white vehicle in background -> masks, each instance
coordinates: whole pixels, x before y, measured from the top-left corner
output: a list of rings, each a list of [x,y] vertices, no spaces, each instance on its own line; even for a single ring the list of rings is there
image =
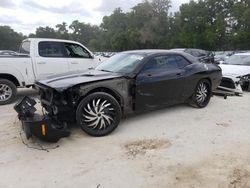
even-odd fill
[[[9,55],[4,56],[0,56],[0,105],[4,104],[8,104],[12,102],[16,97],[17,87],[28,87],[33,86],[34,82],[39,79],[53,75],[72,71],[76,71],[95,67],[101,62],[101,58],[95,58],[92,52],[83,45],[79,43],[74,41],[55,39],[28,38],[23,41],[20,46],[19,54],[11,56]]]
[[[18,55],[18,53],[14,51],[8,50],[0,50],[0,56],[11,56]]]
[[[239,95],[243,93],[241,89],[250,91],[250,53],[238,53],[233,55],[227,59],[223,63],[219,65],[221,67],[223,76],[222,81],[218,89],[222,89],[227,91],[234,92]]]
[[[234,54],[234,51],[215,51],[214,54],[214,60],[219,63],[221,64],[222,63],[232,55]]]

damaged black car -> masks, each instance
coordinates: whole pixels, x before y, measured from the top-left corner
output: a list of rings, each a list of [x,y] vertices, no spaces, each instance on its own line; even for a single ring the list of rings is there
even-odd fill
[[[41,103],[45,110],[47,115],[54,123],[63,127],[68,124],[75,123],[81,127],[87,134],[94,136],[104,136],[115,130],[119,123],[121,118],[127,115],[150,110],[181,103],[188,103],[193,106],[200,108],[206,107],[209,102],[212,92],[220,83],[222,75],[220,67],[214,64],[207,64],[198,62],[195,58],[188,54],[183,52],[177,52],[165,50],[139,50],[135,51],[126,51],[115,55],[98,66],[94,69],[59,75],[42,80],[36,82],[36,87],[39,91]]]

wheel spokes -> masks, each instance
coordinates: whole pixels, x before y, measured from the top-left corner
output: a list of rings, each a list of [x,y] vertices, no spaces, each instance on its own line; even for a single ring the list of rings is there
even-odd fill
[[[105,129],[114,122],[114,117],[115,115],[113,106],[108,100],[104,99],[94,99],[90,101],[89,101],[85,107],[84,106],[82,116],[83,120],[83,124],[84,122],[89,128],[94,129],[103,130]]]
[[[0,84],[0,101],[5,101],[11,98],[12,94],[12,90],[8,85],[4,84]]]
[[[208,86],[206,84],[202,83],[201,82],[197,89],[196,98],[196,99],[198,103],[202,103],[205,102],[206,98],[207,100],[208,92]]]

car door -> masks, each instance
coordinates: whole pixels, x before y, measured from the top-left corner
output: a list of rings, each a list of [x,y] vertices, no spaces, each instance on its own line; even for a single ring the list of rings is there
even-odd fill
[[[69,66],[70,71],[80,70],[84,70],[89,68],[93,68],[98,65],[97,64],[98,60],[94,59],[92,55],[88,50],[81,46],[77,44],[73,43],[65,43],[65,48],[68,56],[68,60]]]
[[[66,56],[66,52],[65,50],[62,42],[42,41],[38,43],[38,56],[34,58],[35,66],[36,66],[36,70],[35,70],[37,78],[43,78],[51,75],[56,74],[67,72],[69,71],[68,64]]]
[[[195,75],[194,69],[191,67],[192,63],[184,57],[181,55],[175,55],[175,59],[179,69],[181,72],[181,74],[179,78],[181,79],[181,86],[179,89],[180,95],[178,98],[179,101],[183,102],[187,100],[193,93],[195,89],[197,82],[197,75]]]
[[[156,56],[151,58],[144,66],[141,71],[136,78],[136,110],[141,111],[155,107],[165,105],[169,105],[177,103],[180,101],[181,94],[183,90],[184,80],[183,82],[184,69],[180,69],[176,60],[176,55],[162,55]]]

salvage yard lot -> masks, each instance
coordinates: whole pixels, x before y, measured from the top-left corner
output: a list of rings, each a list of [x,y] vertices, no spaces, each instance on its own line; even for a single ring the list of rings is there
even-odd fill
[[[70,137],[62,139],[57,144],[50,144],[34,140],[26,141],[21,133],[23,140],[29,146],[46,150],[40,150],[29,148],[23,144],[20,136],[21,128],[12,105],[0,106],[0,178],[0,187],[8,188],[17,187],[63,187],[110,188],[115,187],[127,188],[184,187],[250,187],[250,93],[245,92],[243,97],[230,97],[226,100],[217,96],[212,97],[209,106],[203,109],[196,109],[184,104],[127,118],[123,120],[119,126],[112,134],[105,137],[95,138],[87,135],[77,127],[71,127],[72,133]],[[19,95],[28,94],[32,96],[37,95],[34,91],[25,89],[20,91]]]

